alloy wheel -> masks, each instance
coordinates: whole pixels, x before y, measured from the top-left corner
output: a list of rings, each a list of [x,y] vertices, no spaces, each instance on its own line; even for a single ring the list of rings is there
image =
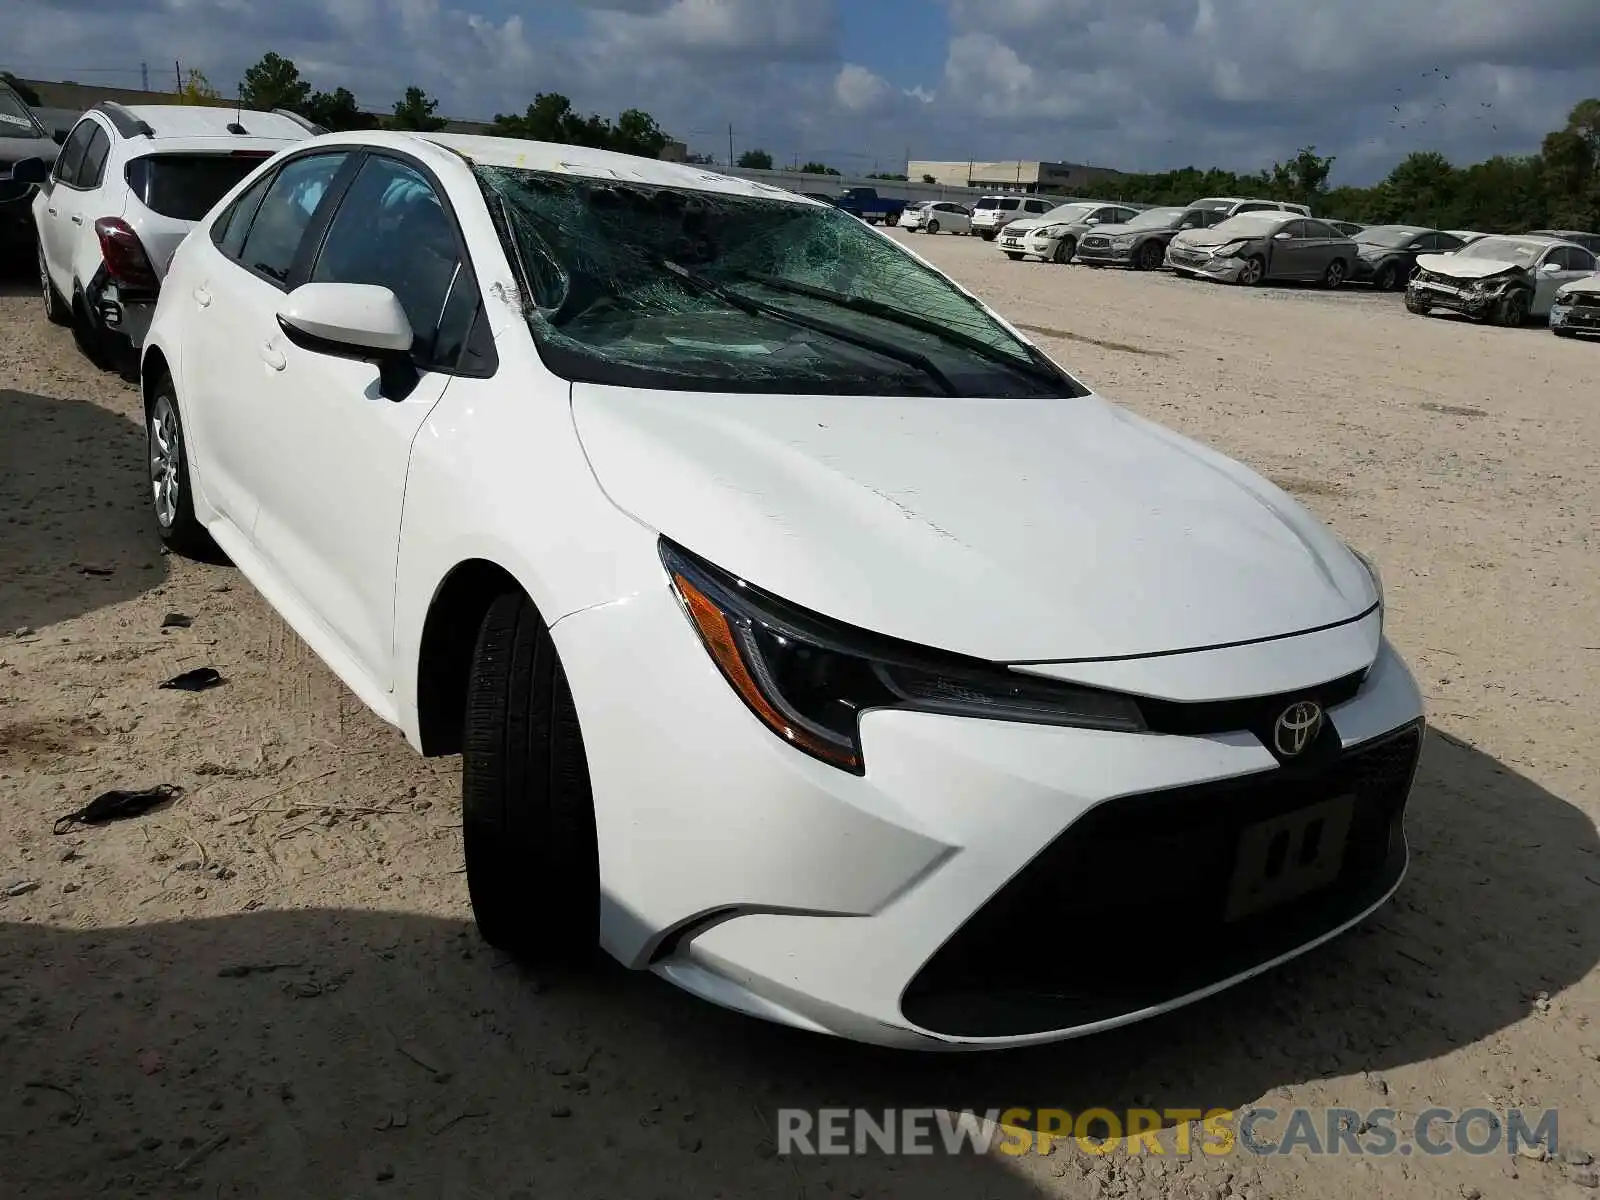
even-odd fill
[[[1240,282],[1247,286],[1253,286],[1260,283],[1264,275],[1264,266],[1258,258],[1252,257],[1246,261],[1240,275]]]
[[[150,479],[156,516],[163,529],[171,528],[177,517],[180,486],[181,446],[177,417],[169,397],[163,394],[157,397],[150,416],[149,430]]]

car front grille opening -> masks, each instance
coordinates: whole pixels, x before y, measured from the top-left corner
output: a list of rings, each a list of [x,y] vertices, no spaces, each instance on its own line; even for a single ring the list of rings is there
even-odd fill
[[[1169,1002],[1276,959],[1348,923],[1382,899],[1401,877],[1406,861],[1403,817],[1423,739],[1420,721],[1304,770],[1286,766],[1243,778],[1111,800],[1086,813],[994,896],[924,965],[901,998],[906,1019],[929,1031],[961,1037],[1017,1036],[1087,1025]]]

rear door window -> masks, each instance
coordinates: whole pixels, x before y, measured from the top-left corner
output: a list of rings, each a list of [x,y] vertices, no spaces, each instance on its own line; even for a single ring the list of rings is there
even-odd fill
[[[237,198],[211,225],[211,238],[220,251],[231,259],[238,260],[244,238],[268,188],[275,177],[274,173],[268,172]]]
[[[307,156],[290,161],[280,169],[269,187],[243,240],[238,260],[243,266],[279,287],[285,287],[301,241],[334,177],[348,156],[345,151]]]
[[[140,156],[130,161],[124,171],[125,178],[135,197],[147,208],[161,216],[184,221],[199,221],[225,195],[264,161],[268,154],[159,153]]]
[[[1016,210],[1019,206],[1019,201],[1014,198],[1008,198],[997,201],[997,207],[1002,210],[1009,211]]]

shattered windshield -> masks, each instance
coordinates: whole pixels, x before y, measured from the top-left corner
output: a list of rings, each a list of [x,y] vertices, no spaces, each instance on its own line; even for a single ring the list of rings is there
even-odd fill
[[[18,96],[4,85],[0,85],[0,137],[37,137],[44,136],[43,131],[28,108]]]
[[[1079,396],[1087,392],[948,281],[859,220],[835,208],[786,200],[519,169],[477,166],[476,170],[524,283],[523,308],[547,366],[567,379],[663,389],[900,395]]]
[[[1471,243],[1455,252],[1454,256],[1461,258],[1484,259],[1509,262],[1525,268],[1532,266],[1546,248],[1545,243],[1502,237],[1486,237]]]

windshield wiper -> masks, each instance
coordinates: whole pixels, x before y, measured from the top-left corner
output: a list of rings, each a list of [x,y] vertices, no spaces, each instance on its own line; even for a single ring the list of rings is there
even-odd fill
[[[1023,346],[1030,358],[1022,360],[980,339],[880,302],[772,276],[738,271],[735,276],[775,290],[825,301],[923,332],[960,346],[980,356],[1057,387],[1064,383],[1061,373],[1032,347]]]
[[[924,354],[866,335],[743,296],[706,277],[661,257],[656,263],[697,289],[714,296],[748,315],[762,316],[827,336],[912,367],[924,373],[948,396],[959,395],[959,390],[938,366]]]

